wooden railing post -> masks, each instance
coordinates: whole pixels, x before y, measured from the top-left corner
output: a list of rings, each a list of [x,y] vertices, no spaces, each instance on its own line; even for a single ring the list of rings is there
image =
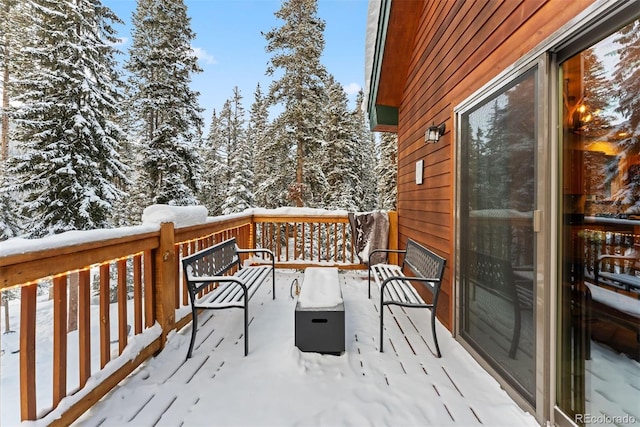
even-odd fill
[[[175,245],[174,223],[162,223],[160,230],[160,245],[155,251],[153,258],[154,264],[154,287],[155,319],[160,325],[162,329],[161,342],[161,349],[165,347],[168,334],[175,328],[175,280],[176,276],[175,265]]]
[[[389,223],[388,249],[397,250],[399,245],[398,226],[398,215],[397,211],[388,211]],[[397,254],[391,253],[389,256],[389,264],[399,265],[399,258]]]

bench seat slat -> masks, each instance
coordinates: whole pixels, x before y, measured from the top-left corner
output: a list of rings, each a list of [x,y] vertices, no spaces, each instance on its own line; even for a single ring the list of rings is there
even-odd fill
[[[243,303],[243,289],[238,283],[231,281],[220,281],[217,288],[196,301],[196,307],[212,309],[217,308],[222,308],[241,307]],[[246,267],[234,276],[249,284],[247,288],[249,299],[254,295],[261,283],[266,277],[272,268],[266,266],[261,266],[257,267]]]
[[[426,303],[411,284],[409,280],[391,280],[385,289],[385,299],[387,300],[400,302],[404,304],[409,304],[422,305]],[[374,277],[379,287],[381,287],[383,281],[391,277],[404,276],[401,267],[394,265],[379,264],[372,266],[372,269],[378,273]]]
[[[397,290],[398,296],[398,300],[406,304],[425,304],[424,300],[420,296],[412,285],[407,281],[393,281],[393,287]]]

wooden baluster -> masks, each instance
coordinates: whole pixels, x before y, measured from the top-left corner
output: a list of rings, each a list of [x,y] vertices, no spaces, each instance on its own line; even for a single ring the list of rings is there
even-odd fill
[[[255,229],[256,235],[256,241],[258,245],[262,248],[264,248],[265,247],[264,242],[264,227],[262,223],[256,223],[255,227],[257,228]]]
[[[145,323],[145,328],[151,328],[155,322],[153,287],[153,259],[151,251],[148,250],[144,252],[143,260],[144,266],[144,301]]]
[[[281,244],[281,235],[280,224],[275,222],[273,224],[272,222],[273,230],[273,242],[274,246],[273,250],[276,255],[276,259],[280,260],[281,253],[282,249]]]
[[[86,269],[79,272],[78,278],[79,282],[78,299],[78,313],[79,321],[78,326],[79,348],[79,385],[82,389],[91,375],[91,321],[90,323],[91,301],[90,270]]]
[[[67,275],[55,277],[53,280],[53,394],[53,408],[57,407],[60,402],[66,395],[67,383],[66,385],[67,375],[67,304],[67,285]]]
[[[333,224],[333,256],[335,261],[338,262],[339,257],[338,256],[338,224],[337,222]]]
[[[37,415],[36,393],[36,312],[37,284],[34,284],[21,287],[21,303],[20,322],[20,391],[21,413],[21,420],[35,420]]]
[[[310,243],[309,247],[310,251],[308,260],[311,261],[313,260],[314,237],[314,227],[313,223],[309,223],[309,229]],[[306,242],[302,244],[306,246]]]
[[[301,251],[301,258],[302,260],[306,259],[305,247],[306,247],[305,231],[306,227],[307,224],[303,222],[301,225],[302,225],[301,241],[300,245]]]
[[[128,330],[127,307],[127,301],[128,297],[127,288],[127,282],[126,271],[127,273],[126,259],[117,260],[117,274],[118,312],[119,354],[122,354],[128,342]]]
[[[261,236],[262,242],[261,247],[265,249],[269,249],[270,248],[268,234],[268,224],[264,222],[262,223],[261,224]]]
[[[270,244],[269,250],[270,249],[275,255],[276,253],[276,257],[279,261],[278,253],[275,247],[273,246],[277,243],[275,243],[275,225],[272,221],[269,226],[270,232],[269,238]]]
[[[100,365],[103,369],[110,360],[110,287],[110,268],[109,264],[102,264],[100,267],[100,285],[99,296],[100,312],[100,349],[101,361]]]
[[[295,261],[298,257],[298,238],[299,224],[294,222],[293,227],[293,258]]]
[[[142,259],[141,255],[137,255],[133,257],[133,271],[134,301],[134,334],[136,335],[142,332]]]
[[[322,227],[322,223],[319,223],[317,224],[318,228],[318,261],[321,261],[321,259],[322,253],[321,255],[322,247],[322,233],[321,235]]]
[[[342,261],[346,263],[347,259],[346,255],[347,241],[346,232],[347,228],[347,224],[342,223]]]
[[[331,261],[332,259],[330,248],[331,247],[330,228],[330,224],[326,223],[324,225],[325,231],[325,235],[326,243],[325,241],[326,251],[326,257],[327,261]]]
[[[289,243],[290,229],[290,225],[291,224],[287,223],[285,225],[285,246],[286,250],[285,255],[285,261],[289,261]]]
[[[182,305],[185,306],[189,304],[189,300],[188,291],[186,284],[184,281],[184,272],[179,264],[178,269],[180,277],[180,281],[182,285]],[[191,242],[190,244],[184,243],[182,247],[182,257],[190,255],[196,252],[198,248],[195,247],[195,242]],[[176,297],[178,302],[180,301],[179,296]],[[176,257],[179,259],[181,257]]]

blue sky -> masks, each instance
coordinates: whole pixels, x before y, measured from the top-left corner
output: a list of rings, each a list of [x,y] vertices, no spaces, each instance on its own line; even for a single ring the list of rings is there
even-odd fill
[[[248,112],[251,105],[256,85],[260,82],[263,92],[267,92],[271,79],[265,72],[270,56],[265,50],[266,42],[261,33],[283,25],[273,14],[281,7],[281,0],[186,0],[192,28],[197,35],[193,45],[199,57],[199,62],[204,71],[193,78],[193,89],[200,91],[200,104],[206,110],[203,114],[207,129],[214,107],[219,113],[225,101],[231,97],[234,86],[238,86],[243,97],[243,105]],[[365,37],[368,0],[318,0],[318,16],[325,20],[325,48],[322,61],[326,68],[345,88],[353,105],[356,93],[364,84],[364,63]],[[125,43],[118,48],[126,52],[130,45],[131,17],[136,5],[136,0],[103,0],[103,4],[111,8],[126,24],[114,26]]]

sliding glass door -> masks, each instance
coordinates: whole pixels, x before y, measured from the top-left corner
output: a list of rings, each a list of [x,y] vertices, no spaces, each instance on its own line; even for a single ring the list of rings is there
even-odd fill
[[[473,106],[460,114],[459,195],[460,334],[521,396],[535,406],[536,368],[535,346],[536,328],[534,303],[535,299],[535,240],[533,222],[536,205],[536,165],[539,93],[538,87],[539,69],[535,67],[524,72],[502,87],[488,94]]]

